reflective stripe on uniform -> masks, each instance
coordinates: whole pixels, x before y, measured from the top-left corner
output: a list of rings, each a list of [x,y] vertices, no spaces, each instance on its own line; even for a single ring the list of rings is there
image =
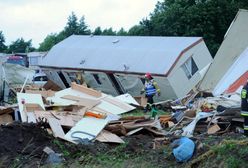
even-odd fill
[[[150,96],[156,94],[156,89],[154,85],[153,86],[152,82],[148,82],[148,84],[147,82],[145,86],[146,94],[146,95]]]
[[[241,111],[241,115],[244,116],[248,116],[248,111]]]
[[[244,126],[244,130],[248,130],[248,126]]]
[[[242,89],[241,93],[241,97],[242,99],[246,99],[247,95],[247,93],[246,89]]]

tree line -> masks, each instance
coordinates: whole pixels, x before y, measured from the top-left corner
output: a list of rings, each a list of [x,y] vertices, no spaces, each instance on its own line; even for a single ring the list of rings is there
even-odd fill
[[[9,53],[13,52],[40,51],[49,51],[55,44],[74,34],[77,35],[111,35],[124,36],[128,35],[133,36],[194,36],[203,37],[212,55],[214,55],[222,42],[224,35],[239,9],[248,9],[248,0],[165,0],[156,4],[154,11],[150,14],[149,18],[142,19],[138,24],[133,26],[127,31],[122,28],[120,30],[116,31],[111,28],[102,29],[100,26],[91,31],[85,21],[85,17],[83,15],[80,19],[72,12],[68,18],[65,27],[61,32],[48,34],[41,44],[36,50],[32,45],[32,40],[25,41],[22,37],[13,42],[8,46],[5,45],[5,38],[2,31],[0,31],[0,52],[5,52]]]

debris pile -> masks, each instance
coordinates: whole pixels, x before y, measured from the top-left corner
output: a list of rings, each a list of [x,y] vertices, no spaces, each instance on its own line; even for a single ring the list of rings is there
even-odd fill
[[[233,95],[214,97],[197,97],[197,94],[173,101],[166,101],[155,103],[150,113],[137,116],[133,116],[128,113],[138,108],[144,108],[146,99],[140,97],[136,97],[126,94],[115,97],[108,95],[85,86],[72,83],[70,88],[61,90],[57,87],[51,91],[52,83],[48,89],[25,88],[25,93],[17,93],[17,105],[1,107],[0,112],[0,123],[5,124],[13,122],[14,120],[26,123],[34,123],[37,125],[42,125],[45,130],[56,138],[66,142],[70,142],[74,144],[92,145],[96,141],[104,143],[118,144],[125,143],[126,138],[142,134],[151,137],[152,141],[152,149],[157,149],[168,145],[174,150],[171,151],[178,162],[186,162],[191,159],[195,151],[202,148],[199,142],[199,138],[210,135],[221,135],[235,131],[240,133],[243,122],[243,120],[240,116],[240,104],[239,95]],[[169,112],[162,114],[156,112],[160,109],[168,109]],[[54,151],[48,154],[55,155]],[[143,103],[139,104],[136,100]]]

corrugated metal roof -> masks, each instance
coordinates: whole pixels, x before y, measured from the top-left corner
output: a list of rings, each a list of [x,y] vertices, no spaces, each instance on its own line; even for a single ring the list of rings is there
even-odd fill
[[[41,66],[55,67],[88,69],[93,70],[113,71],[120,72],[124,71],[129,72],[141,73],[150,72],[154,74],[162,74],[164,75],[168,72],[179,56],[184,50],[194,45],[202,39],[201,37],[168,37],[134,36],[94,36],[72,35],[56,45],[51,49],[43,60]]]

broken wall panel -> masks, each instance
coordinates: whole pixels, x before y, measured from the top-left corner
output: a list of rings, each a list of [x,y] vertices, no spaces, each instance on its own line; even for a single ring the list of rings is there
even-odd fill
[[[66,132],[65,138],[72,141],[79,142],[84,140],[85,139],[92,140],[96,138],[97,136],[107,124],[108,122],[108,120],[104,119],[98,119],[91,117],[85,117],[79,121],[67,134]]]
[[[22,122],[26,122],[27,120],[27,115],[25,111],[24,106],[26,103],[29,104],[38,104],[44,111],[45,109],[41,95],[37,94],[33,94],[21,93],[17,93],[17,100],[18,104],[21,117]]]

